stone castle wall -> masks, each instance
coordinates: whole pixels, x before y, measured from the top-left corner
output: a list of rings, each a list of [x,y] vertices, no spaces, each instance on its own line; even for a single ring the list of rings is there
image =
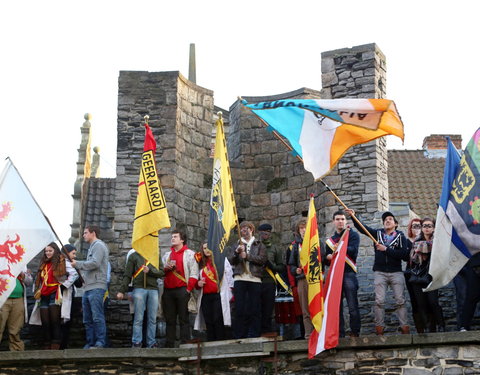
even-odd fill
[[[115,196],[115,236],[112,254],[116,263],[113,268],[116,275],[121,274],[124,264],[124,255],[130,249],[141,155],[143,150],[144,136],[144,115],[149,115],[149,123],[157,143],[157,168],[163,189],[171,222],[172,228],[178,227],[186,230],[188,238],[192,239],[188,244],[193,248],[197,248],[206,235],[205,230],[208,218],[208,205],[210,186],[204,187],[212,168],[207,162],[209,154],[212,128],[213,92],[200,87],[187,80],[177,72],[120,72],[119,83],[117,166],[117,178]],[[165,229],[160,232],[159,241],[163,252],[170,247],[170,230]]]

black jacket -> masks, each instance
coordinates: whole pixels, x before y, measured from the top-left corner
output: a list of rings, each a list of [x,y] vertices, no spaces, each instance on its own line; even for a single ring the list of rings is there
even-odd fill
[[[385,251],[376,250],[374,245],[375,255],[374,260],[373,271],[387,272],[390,273],[402,271],[402,260],[407,262],[409,258],[408,242],[403,232],[396,230],[396,235],[393,241],[387,247]],[[385,234],[385,230],[382,228],[374,229],[364,224],[365,229],[380,243],[386,246],[383,239],[383,235]],[[366,234],[366,233],[354,220],[354,224],[360,233]]]
[[[347,251],[346,253],[348,257],[352,259],[355,264],[358,254],[358,250],[360,242],[360,237],[358,233],[354,230],[350,228],[349,238],[347,246]],[[335,234],[331,237],[334,241],[336,243],[339,241],[344,232],[344,229],[341,233],[337,233],[335,230]],[[343,272],[347,273],[354,272],[354,271],[350,266],[346,265]],[[325,247],[326,251],[326,255],[333,254],[332,250],[327,244]],[[325,258],[324,263],[330,267],[330,261]]]

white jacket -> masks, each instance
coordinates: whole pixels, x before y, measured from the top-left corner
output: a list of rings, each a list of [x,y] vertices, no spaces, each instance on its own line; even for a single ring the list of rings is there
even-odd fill
[[[78,277],[77,271],[73,268],[68,260],[65,260],[66,264],[66,270],[68,277],[63,281],[59,281],[66,289],[62,292],[61,318],[63,322],[70,320],[70,316],[72,300],[73,290],[73,284]],[[29,324],[34,325],[41,325],[40,310],[39,311],[40,300],[37,300],[35,304],[30,317]]]

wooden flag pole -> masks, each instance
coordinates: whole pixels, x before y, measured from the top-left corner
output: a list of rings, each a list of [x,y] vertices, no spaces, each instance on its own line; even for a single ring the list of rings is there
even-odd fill
[[[359,226],[370,239],[376,244],[379,242],[368,232],[364,226],[360,221],[355,215],[351,215],[351,217]],[[320,177],[317,181],[321,182],[325,187],[344,208],[345,209],[349,209],[344,203],[333,191]],[[293,152],[294,150],[280,135],[276,130],[272,130],[272,132],[276,138],[280,140],[289,151]],[[296,153],[296,158],[303,163],[303,159]],[[263,124],[267,127],[269,126],[263,119],[259,118]],[[243,100],[240,96],[238,100]]]

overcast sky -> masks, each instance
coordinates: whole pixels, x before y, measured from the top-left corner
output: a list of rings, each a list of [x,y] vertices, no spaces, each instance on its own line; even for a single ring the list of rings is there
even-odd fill
[[[405,125],[405,146],[393,139],[388,140],[389,148],[420,149],[425,136],[431,134],[462,133],[463,147],[480,124],[475,114],[480,103],[478,66],[479,57],[478,4],[474,1],[329,1],[206,1],[125,1],[121,0],[81,1],[19,1],[0,2],[0,103],[1,107],[0,160],[10,156],[63,242],[69,239],[73,208],[72,197],[81,128],[86,111],[92,114],[92,146],[100,146],[102,158],[101,177],[115,177],[116,123],[118,76],[120,70],[179,71],[187,78],[189,43],[196,43],[197,84],[214,91],[215,104],[228,109],[238,95],[251,96],[277,94],[305,87],[321,90],[321,52],[375,42],[387,57],[387,97],[395,101]]]

